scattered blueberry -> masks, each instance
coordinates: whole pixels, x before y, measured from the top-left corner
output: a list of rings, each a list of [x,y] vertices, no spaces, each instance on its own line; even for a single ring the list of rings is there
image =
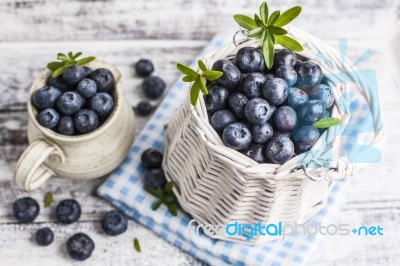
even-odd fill
[[[219,133],[223,131],[226,126],[237,121],[237,119],[235,115],[229,110],[222,110],[215,112],[211,117],[210,122],[211,126]]]
[[[111,92],[113,89],[115,85],[115,80],[113,75],[111,71],[107,69],[101,68],[94,70],[92,74],[90,75],[90,79],[94,80],[97,86],[98,93],[99,92]]]
[[[274,60],[274,67],[278,68],[280,66],[284,65],[288,65],[293,67],[296,64],[297,60],[297,55],[290,50],[286,49],[282,49],[275,53]]]
[[[99,124],[99,120],[95,112],[91,110],[86,109],[82,109],[76,113],[74,117],[74,121],[75,127],[78,132],[82,134],[88,133],[93,131],[97,128]]]
[[[237,52],[236,57],[236,64],[237,66],[241,71],[246,73],[259,71],[263,69],[264,63],[263,55],[255,48],[251,47],[243,47]]]
[[[212,70],[219,71],[223,72],[223,74],[219,79],[218,77],[217,83],[227,88],[234,88],[239,82],[241,78],[241,74],[239,70],[234,63],[227,59],[220,59],[215,62],[212,67]]]
[[[163,154],[159,151],[153,148],[149,148],[144,151],[141,156],[141,161],[144,167],[149,168],[157,168],[161,167],[162,162],[163,158]]]
[[[229,98],[229,106],[230,108],[235,114],[238,118],[242,118],[245,116],[244,111],[245,107],[249,100],[248,99],[246,96],[240,93],[233,93]]]
[[[309,125],[311,126],[302,126],[293,131],[292,136],[292,138],[296,147],[297,152],[301,153],[310,150],[317,141],[320,135],[319,131],[315,126]]]
[[[226,146],[233,149],[238,150],[242,150],[248,147],[250,144],[252,140],[252,136],[250,131],[243,123],[237,122],[236,123],[228,124],[230,125],[226,126],[223,132],[223,140]]]
[[[25,223],[29,223],[35,220],[39,213],[40,208],[37,202],[33,199],[29,197],[24,197],[14,202],[13,207],[13,213],[15,218],[20,222]]]
[[[102,92],[95,94],[89,101],[88,108],[95,112],[99,119],[105,120],[112,112],[114,108],[114,101],[112,96],[108,93],[104,92]]]
[[[68,116],[64,116],[60,118],[57,129],[59,133],[65,135],[69,136],[74,135],[75,131],[74,124],[72,117]]]
[[[137,115],[140,116],[147,116],[153,111],[153,107],[150,102],[146,100],[141,100],[136,106],[135,110]]]
[[[280,78],[275,78],[271,79],[267,79],[263,87],[263,95],[266,100],[272,105],[279,105],[283,103],[286,99],[288,94],[288,86],[285,80],[284,80]]]
[[[101,222],[102,228],[107,235],[114,236],[119,235],[123,233],[127,230],[128,223],[128,219],[125,215],[118,211],[113,210],[106,213]]]
[[[279,131],[288,132],[289,132],[294,129],[297,123],[297,116],[296,111],[292,108],[288,106],[280,106],[274,114],[274,119],[275,125]]]
[[[57,108],[59,112],[63,115],[68,115],[66,116],[72,115],[79,111],[83,106],[85,103],[85,99],[78,93],[74,91],[69,91],[65,92],[58,98],[57,103]]]
[[[62,91],[70,90],[70,86],[66,83],[62,76],[55,77],[55,78],[50,75],[47,80],[47,85],[55,87],[61,90]]]
[[[52,129],[53,128],[54,128],[58,125],[60,117],[59,113],[54,109],[52,108],[47,108],[40,112],[38,116],[38,121],[41,126]]]
[[[96,94],[97,90],[97,87],[96,82],[90,79],[86,78],[79,83],[76,89],[77,92],[83,97],[87,99],[91,98],[92,97]]]
[[[75,222],[80,218],[81,212],[81,207],[79,203],[76,200],[72,199],[67,199],[62,201],[58,204],[58,205],[56,209],[56,217],[59,222],[63,224],[70,224]]]
[[[84,68],[80,66],[72,66],[74,67],[70,67],[64,70],[63,75],[63,79],[68,85],[72,86],[76,86],[80,81],[86,77],[86,72]]]
[[[149,98],[154,100],[160,98],[164,92],[166,87],[165,83],[160,77],[156,76],[151,76],[146,78],[145,78],[142,84],[142,89],[144,94]]]
[[[289,160],[293,156],[294,152],[294,145],[292,141],[287,137],[283,135],[279,135],[275,137],[274,137],[267,143],[266,150],[266,155],[268,159],[274,163],[278,164],[282,164]]]
[[[314,99],[321,100],[323,104],[325,109],[326,109],[330,108],[333,104],[334,103],[334,99],[332,89],[328,86],[324,84],[320,84],[318,85],[313,87],[310,93],[310,99]]]
[[[222,86],[216,84],[212,84],[208,86],[208,94],[204,95],[204,99],[206,108],[208,112],[213,113],[220,110],[226,109],[228,104],[228,99],[230,95],[230,90]]]
[[[249,73],[241,85],[241,89],[246,96],[250,99],[256,98],[260,98],[262,94],[262,88],[265,83],[267,79],[264,74],[257,72],[253,73]]]
[[[146,77],[150,75],[154,70],[154,68],[153,64],[150,60],[144,59],[140,59],[135,65],[135,70],[137,75],[141,77]]]
[[[40,229],[36,232],[35,237],[36,243],[41,246],[47,246],[51,244],[53,242],[54,238],[54,234],[52,230],[50,228],[46,227],[41,229]]]
[[[300,89],[294,87],[290,87],[288,91],[288,98],[287,96],[288,104],[289,106],[296,110],[303,104],[309,100],[309,97],[307,93]]]
[[[162,188],[166,185],[167,181],[163,170],[161,169],[163,168],[150,168],[152,169],[148,169],[146,173],[144,178],[144,182],[145,186],[151,188],[155,189]]]
[[[297,75],[297,81],[295,85],[295,87],[297,87],[307,92],[314,86],[320,83],[320,82],[322,78],[322,71],[320,67],[316,64],[315,63],[310,61],[305,61],[307,62],[298,62],[294,67],[296,71]]]
[[[254,98],[247,103],[245,107],[245,116],[247,120],[254,124],[259,124],[268,120],[271,114],[270,108],[271,110],[271,108],[267,101],[261,98]]]
[[[278,67],[276,71],[276,77],[281,78],[286,81],[287,85],[290,87],[294,85],[296,83],[297,79],[297,74],[293,67],[289,65],[283,65],[279,67]]]
[[[38,110],[42,110],[48,108],[54,108],[56,102],[58,98],[61,94],[61,90],[56,87],[52,86],[46,86],[42,88],[41,88],[34,92],[32,99],[32,101],[34,105]]]
[[[247,148],[242,151],[242,153],[255,161],[259,163],[264,163],[267,161],[265,153],[265,149],[264,145],[260,144],[252,143]]]
[[[272,137],[274,132],[272,127],[268,122],[264,122],[253,126],[252,129],[252,135],[254,142],[261,144],[265,143]]]
[[[95,245],[92,239],[87,235],[83,233],[78,233],[69,238],[66,244],[67,251],[70,256],[74,259],[79,261],[83,261],[89,258],[92,254],[95,248]]]
[[[301,106],[300,106],[298,110],[298,118],[301,126],[302,125],[311,125],[317,122],[321,117],[324,111],[324,107],[322,101],[318,100],[310,100]]]

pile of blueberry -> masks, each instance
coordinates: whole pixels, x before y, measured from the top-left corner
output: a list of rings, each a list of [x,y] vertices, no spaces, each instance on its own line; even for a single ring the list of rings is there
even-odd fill
[[[224,73],[215,83],[208,84],[208,94],[203,96],[208,111],[211,125],[221,136],[226,146],[241,152],[259,163],[270,163],[283,164],[295,155],[311,149],[318,139],[321,132],[313,124],[323,118],[330,117],[329,110],[333,104],[334,100],[331,88],[322,82],[323,76],[321,68],[314,61],[300,60],[296,54],[286,48],[275,52],[274,63],[272,70],[266,70],[262,53],[258,49],[251,47],[245,47],[240,49],[233,60],[223,59],[214,62],[212,69]]]
[[[94,242],[86,233],[77,233],[69,238],[66,243],[66,249],[68,253],[73,259],[81,261],[88,259],[94,250],[95,246]],[[32,198],[26,197],[17,200],[13,205],[13,213],[15,218],[20,222],[25,223],[29,223],[34,221],[38,215],[40,210],[39,204]],[[56,206],[55,216],[59,223],[64,224],[71,224],[77,221],[81,215],[81,206],[75,199],[67,199],[62,201]],[[115,236],[121,234],[127,230],[128,222],[127,217],[120,212],[114,210],[106,213],[101,222],[101,225],[105,233],[111,236]],[[54,241],[54,233],[49,227],[45,227],[38,230],[35,235],[35,240],[39,246],[48,246]]]
[[[63,74],[55,78],[51,76],[47,79],[47,85],[37,90],[32,96],[32,102],[39,112],[38,119],[39,123],[44,127],[49,128],[61,134],[69,136],[90,133],[99,127],[108,117],[113,111],[115,104],[114,98],[115,80],[113,74],[107,69],[101,68],[94,70],[88,67],[74,66],[64,70]]]

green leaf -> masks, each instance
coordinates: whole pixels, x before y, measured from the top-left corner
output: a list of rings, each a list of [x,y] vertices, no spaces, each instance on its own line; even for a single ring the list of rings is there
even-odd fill
[[[197,102],[201,89],[201,86],[200,81],[201,77],[199,77],[193,84],[190,90],[190,100],[192,105],[195,106]]]
[[[271,41],[274,45],[276,42],[276,40],[273,34],[271,34],[268,30],[267,36],[267,40]]]
[[[165,198],[165,202],[167,203],[171,203],[175,201],[175,198],[171,195],[167,195]]]
[[[163,200],[162,199],[158,199],[157,201],[153,203],[151,209],[154,211],[158,209],[161,205],[163,202]]]
[[[79,57],[81,54],[82,56],[82,52],[77,52],[73,57],[73,59],[75,59]]]
[[[273,26],[268,28],[270,33],[274,34],[275,35],[283,35],[287,34],[287,31],[284,29],[280,27]]]
[[[261,42],[264,43],[268,40],[268,33],[269,35],[268,30],[267,32],[266,30],[262,32],[261,38]]]
[[[141,249],[139,241],[136,237],[134,240],[134,247],[137,252],[141,252]]]
[[[250,38],[255,38],[259,37],[262,33],[264,29],[265,28],[259,27],[256,28],[248,32],[247,36]]]
[[[163,193],[161,188],[157,188],[157,190],[155,192],[157,198],[162,198],[163,197]]]
[[[318,121],[319,122],[314,123],[314,126],[318,128],[327,128],[338,125],[342,123],[342,120],[337,118],[327,117],[329,118],[323,118]]]
[[[44,202],[45,208],[49,207],[53,202],[53,194],[51,192],[47,192],[45,196]]]
[[[293,20],[301,13],[302,9],[300,6],[296,6],[294,7],[293,7],[284,12],[274,24],[276,26],[282,27],[288,24]]]
[[[47,68],[49,68],[49,69],[54,71],[55,70],[60,67],[64,65],[64,63],[60,62],[51,62],[47,64]]]
[[[265,25],[261,19],[256,13],[254,16],[254,18],[255,22],[258,27],[264,27]]]
[[[268,20],[268,6],[266,2],[263,2],[260,7],[260,13],[261,19],[264,24],[266,24]]]
[[[212,81],[216,80],[222,76],[223,74],[224,73],[220,71],[208,70],[203,72],[203,75],[207,80]]]
[[[86,64],[96,59],[94,58],[96,57],[90,56],[92,57],[88,57],[78,60],[76,63],[76,65],[81,66]]]
[[[73,60],[74,59],[73,54],[74,53],[70,52],[68,54],[69,59]]]
[[[199,77],[195,76],[186,76],[182,78],[182,81],[187,82],[193,82],[194,81]]]
[[[303,51],[303,47],[299,42],[292,38],[288,36],[282,35],[279,35],[275,36],[277,43],[290,50],[299,52],[302,51]]]
[[[205,64],[202,60],[199,60],[198,63],[199,68],[203,71],[207,71],[207,68]]]
[[[203,94],[208,94],[208,90],[204,81],[203,77],[201,77],[198,79],[200,82],[200,88]]]
[[[177,212],[178,214],[176,203],[168,203],[167,206],[168,209],[173,216],[177,216]]]
[[[58,68],[53,72],[52,77],[55,78],[61,75],[66,68],[66,66],[62,65],[64,66],[62,66]]]
[[[280,11],[278,10],[276,11],[274,11],[269,18],[267,23],[270,25],[274,24],[279,18],[280,14]]]
[[[171,181],[167,182],[167,183],[164,188],[164,191],[167,193],[171,193],[173,190],[174,183]]]
[[[249,31],[257,27],[257,25],[253,19],[245,15],[237,14],[235,16],[234,14],[234,19],[239,25],[245,29],[249,30]]]
[[[263,47],[263,54],[265,63],[268,69],[271,69],[273,65],[274,57],[274,45],[269,39],[268,41],[264,43],[262,49]]]
[[[155,189],[148,187],[144,187],[144,190],[151,194],[152,195],[156,197],[157,197],[157,193]]]
[[[64,54],[62,53],[58,53],[57,55],[57,59],[62,61],[69,62],[69,58]]]
[[[184,74],[188,75],[189,76],[194,76],[199,77],[199,74],[194,70],[189,67],[184,65],[180,63],[177,63],[177,66],[178,70]]]

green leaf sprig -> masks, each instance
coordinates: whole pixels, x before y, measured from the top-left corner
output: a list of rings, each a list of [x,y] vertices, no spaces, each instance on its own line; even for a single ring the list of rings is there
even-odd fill
[[[83,58],[82,59],[78,59],[82,54],[82,52],[78,52],[74,55],[73,52],[69,52],[68,55],[66,55],[62,53],[58,53],[56,59],[60,61],[54,61],[47,64],[47,68],[48,68],[53,71],[52,77],[57,77],[61,75],[64,71],[66,69],[73,66],[81,66],[86,64],[96,59],[92,56]]]
[[[316,122],[314,125],[316,128],[327,128],[338,125],[342,123],[342,120],[337,118],[329,117],[325,118],[323,118]]]
[[[220,71],[208,70],[206,66],[202,60],[199,60],[198,63],[199,69],[202,71],[199,73],[195,70],[194,70],[187,66],[180,63],[177,64],[177,69],[181,72],[186,75],[181,79],[185,82],[193,82],[190,91],[190,100],[192,105],[195,106],[199,97],[201,91],[204,94],[208,94],[208,89],[207,89],[205,80],[212,82],[216,80],[224,74]]]
[[[297,41],[291,37],[287,36],[288,31],[282,27],[285,26],[295,19],[301,12],[302,8],[299,6],[295,6],[282,13],[278,10],[269,14],[268,6],[266,2],[263,2],[260,7],[260,15],[255,14],[253,18],[245,15],[239,14],[234,15],[234,19],[240,26],[248,31],[247,37],[251,38],[255,38],[260,40],[262,44],[262,50],[265,63],[268,69],[272,68],[274,60],[274,52],[275,50],[274,45],[277,43],[290,50],[299,52],[303,50],[303,46]]]
[[[145,190],[149,193],[154,196],[158,199],[157,201],[153,203],[152,208],[153,211],[158,209],[162,204],[166,205],[169,211],[173,216],[177,216],[177,199],[174,193],[173,192],[173,185],[174,185],[172,181],[169,181],[164,187],[163,189],[160,188],[156,189],[145,187]]]

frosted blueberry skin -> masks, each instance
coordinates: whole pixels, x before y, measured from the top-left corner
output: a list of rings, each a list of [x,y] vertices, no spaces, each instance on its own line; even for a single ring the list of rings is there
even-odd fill
[[[71,258],[72,258],[79,261],[83,261],[89,258],[92,254],[95,248],[95,245],[92,239],[87,235],[83,233],[79,233],[74,235],[67,240],[66,247],[67,251]]]
[[[320,135],[319,130],[314,126],[311,125],[307,126],[302,126],[296,129],[292,132],[292,138],[294,142],[296,149],[297,152],[300,153],[310,150],[318,140]]]
[[[267,161],[266,155],[265,152],[265,145],[254,143],[252,143],[245,149],[240,152],[252,159],[258,163],[266,163]]]
[[[70,90],[71,87],[66,83],[62,76],[63,75],[54,78],[50,75],[47,79],[47,85],[55,87],[61,90],[61,91],[65,91]]]
[[[289,132],[294,129],[297,124],[297,116],[296,111],[292,108],[288,106],[281,106],[275,111],[274,116],[274,120],[276,128],[280,131],[285,132]]]
[[[24,197],[14,202],[13,207],[13,213],[15,218],[20,222],[25,223],[29,223],[35,220],[39,213],[40,208],[38,204],[33,198],[29,197]]]
[[[54,238],[54,234],[52,230],[50,228],[46,227],[38,230],[35,235],[35,239],[36,243],[40,246],[47,246],[51,244],[53,242]]]
[[[240,49],[239,50],[236,55],[236,64],[239,69],[244,73],[255,72],[263,70],[264,63],[264,59],[263,56],[256,48],[252,47],[244,47]]]
[[[112,96],[108,93],[104,92],[99,92],[101,93],[96,93],[89,101],[88,105],[89,109],[95,112],[98,117],[99,118],[104,121],[112,112],[114,108],[114,100]]]
[[[297,74],[293,67],[289,65],[283,65],[279,67],[278,67],[276,71],[276,77],[283,78],[281,79],[285,80],[289,87],[293,86],[296,83],[297,79]]]
[[[235,114],[238,118],[242,118],[245,116],[244,111],[244,109],[249,100],[244,94],[238,93],[233,93],[229,98],[228,103],[230,108]]]
[[[224,129],[227,126],[232,123],[236,122],[237,120],[236,116],[229,110],[222,110],[215,112],[211,117],[210,122],[211,126],[219,133],[221,133]]]
[[[54,108],[57,100],[59,96],[60,96],[62,92],[59,88],[52,86],[45,86],[35,91],[32,97],[32,101],[34,106],[39,110],[42,110],[48,108]]]
[[[56,212],[56,217],[59,222],[63,224],[71,224],[75,222],[80,218],[81,212],[81,207],[79,203],[76,200],[72,199],[67,199],[62,201],[57,205]]]
[[[270,79],[268,78],[263,87],[263,95],[266,100],[272,105],[279,105],[283,103],[286,99],[288,95],[288,86],[285,80],[284,80],[280,78],[274,78]]]
[[[128,219],[125,215],[118,211],[113,210],[106,213],[102,219],[101,224],[103,230],[107,235],[114,236],[120,235],[126,231],[128,226]]]
[[[160,168],[151,168],[146,172],[144,180],[145,187],[147,187],[155,189],[162,188],[166,185],[167,181],[163,170]]]
[[[300,106],[298,110],[298,116],[299,126],[307,125],[311,125],[317,122],[321,117],[325,109],[324,108],[322,101],[318,100],[309,100],[309,101]]]
[[[252,99],[246,104],[244,114],[245,112],[245,116],[248,121],[254,124],[259,124],[265,122],[270,118],[271,112],[271,108],[268,102],[265,100],[261,98],[256,98]]]
[[[274,131],[271,125],[267,122],[264,122],[253,126],[252,129],[252,135],[254,142],[261,144],[262,144],[266,143],[273,135],[274,133]]]
[[[315,86],[311,89],[310,95],[310,99],[314,99],[321,100],[323,104],[325,109],[327,109],[331,107],[333,105],[334,101],[333,93],[331,87],[328,86],[324,84],[320,84]]]
[[[95,112],[91,110],[85,109],[81,109],[74,117],[74,124],[76,129],[80,134],[84,134],[89,133],[95,130],[99,125],[99,120]]]
[[[163,94],[166,88],[166,83],[160,77],[156,76],[150,76],[146,78],[145,78],[143,82],[142,83],[142,90],[145,95],[150,99],[155,100],[160,98]]]
[[[70,67],[64,70],[63,75],[63,80],[69,85],[73,87],[75,86],[82,80],[86,77],[86,71],[83,67],[79,66],[72,66],[74,67]]]
[[[283,135],[279,135],[275,137],[274,137],[267,143],[266,148],[266,155],[269,160],[274,163],[279,164],[283,164],[289,160],[290,159],[291,159],[294,153],[294,145],[292,141],[287,137]]]
[[[85,78],[77,85],[76,91],[83,97],[87,99],[91,98],[92,97],[96,94],[97,90],[97,86],[95,82],[93,80]]]
[[[294,68],[297,74],[297,81],[295,85],[295,87],[299,88],[307,92],[308,93],[310,89],[321,82],[322,76],[322,71],[318,64],[314,64],[316,63],[309,61],[305,61],[307,62],[297,62]]]
[[[212,70],[219,71],[220,71],[224,74],[219,78],[218,78],[216,82],[220,85],[230,89],[233,89],[238,84],[241,79],[241,73],[234,63],[227,59],[220,59],[215,62],[212,67]]]
[[[246,77],[241,85],[241,91],[250,99],[256,98],[260,98],[262,94],[262,90],[263,86],[267,80],[266,76],[264,74],[257,72],[253,72],[255,73],[248,73]]]
[[[99,92],[111,92],[115,86],[115,80],[113,75],[111,71],[107,69],[101,68],[94,70],[89,76],[90,79],[94,80],[97,86],[98,93]]]
[[[276,69],[283,65],[295,66],[295,65],[297,61],[297,57],[295,53],[287,49],[282,49],[275,53],[274,60],[274,68]]]
[[[154,70],[154,68],[153,64],[150,60],[146,59],[140,59],[135,65],[135,70],[137,75],[141,77],[146,77],[150,75]]]
[[[75,131],[75,128],[74,123],[72,117],[68,116],[64,116],[62,117],[61,117],[59,122],[58,125],[57,130],[60,134],[69,136],[74,135]]]
[[[288,104],[289,106],[296,110],[303,104],[309,100],[309,97],[307,93],[300,89],[294,87],[290,87],[288,90],[288,98],[287,96]]]
[[[206,108],[208,112],[213,113],[220,110],[227,109],[228,105],[228,101],[230,94],[230,90],[222,86],[215,84],[210,84],[212,85],[208,85],[208,94],[207,94],[203,96]]]
[[[38,121],[41,126],[52,129],[56,127],[58,125],[60,117],[59,113],[54,109],[52,108],[48,108],[41,111],[38,116]]]
[[[242,150],[248,147],[250,144],[252,140],[252,136],[250,131],[243,123],[237,122],[236,123],[232,123],[225,127],[222,137],[224,142],[226,146],[235,150]]]
[[[66,91],[59,97],[56,104],[57,108],[58,111],[63,115],[68,116],[73,115],[79,111],[80,110],[81,110],[85,103],[85,99],[78,93],[74,91]]]

